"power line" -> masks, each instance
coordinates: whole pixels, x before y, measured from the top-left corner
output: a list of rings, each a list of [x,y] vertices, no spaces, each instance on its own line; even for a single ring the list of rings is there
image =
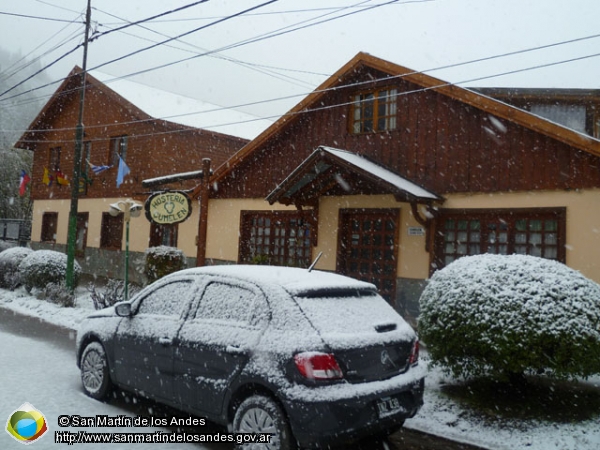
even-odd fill
[[[282,31],[298,24],[296,24],[276,30],[278,34],[267,34],[216,50],[210,51],[174,62],[129,74],[119,78],[124,78],[140,74],[186,61],[202,56],[213,54],[223,50],[236,47],[268,38],[273,37],[310,26],[312,26],[338,18],[386,5],[398,2],[400,0],[392,0],[385,3],[372,6],[340,16],[311,24],[306,26],[282,32]],[[240,12],[185,33],[129,54],[97,66],[89,70],[95,70],[106,65],[155,47],[185,36],[205,28],[215,25],[224,21],[247,13],[261,8],[279,0],[272,0],[260,5],[257,5]],[[55,83],[49,83],[40,87],[32,89],[3,100],[11,99],[15,97]],[[373,0],[366,0],[353,5],[358,6]],[[328,13],[312,19],[313,20],[332,14]],[[348,6],[339,9],[342,10],[351,8]],[[301,23],[308,22],[307,21],[299,22]]]
[[[287,29],[298,24],[296,24],[276,30],[275,32],[267,33],[254,38],[245,40],[216,49],[199,54],[193,56],[139,71],[122,76],[121,78],[129,77],[172,66],[173,65],[189,61],[200,57],[207,56],[227,50],[281,35],[294,31],[323,23],[370,9],[398,2],[400,0],[391,0],[385,3],[363,8],[359,11],[355,11],[341,16],[339,16],[297,28],[291,29]],[[117,60],[114,60],[96,67],[94,69],[98,68]],[[366,0],[359,3],[359,5],[368,2],[373,0]],[[345,7],[341,9],[346,9],[349,7]],[[208,25],[214,24],[214,22]]]
[[[272,11],[251,13],[247,16],[262,16],[271,15],[290,14],[312,12],[337,10],[342,9],[339,7],[324,7],[320,8],[312,8],[291,10],[279,11]],[[210,16],[206,17],[185,18],[155,21],[154,23],[165,23],[206,20],[212,20],[221,18],[224,16]],[[418,3],[432,2],[437,0],[408,0],[397,4]],[[360,6],[356,6],[349,6],[346,8],[360,8]],[[103,25],[113,25],[115,24],[106,23]]]
[[[207,28],[218,24],[236,17],[238,17],[250,11],[255,10],[276,2],[279,0],[270,0],[266,2],[252,7],[218,20],[181,34],[163,41],[127,54],[96,66],[89,70],[95,70],[126,58],[130,57],[173,41]]]
[[[33,19],[60,22],[70,23],[72,22],[66,19],[62,19],[46,17],[27,15],[14,13],[4,12],[0,11],[0,15],[14,16],[17,17]],[[83,23],[85,22],[80,22]]]
[[[517,73],[564,64],[600,56],[600,52],[594,54],[522,68],[464,80],[457,82],[445,82],[432,86],[397,93],[394,97],[400,97],[450,86],[455,86]],[[202,127],[200,126],[186,130],[169,131],[136,135],[136,137],[144,137],[169,134],[190,131],[192,132],[198,129],[212,130],[216,128],[252,122],[262,120],[279,119],[285,117],[291,117],[313,112],[349,106],[355,103],[355,100],[331,105],[320,106],[300,111],[288,112],[284,114],[259,117],[244,121],[226,123]],[[418,74],[424,72],[411,72],[411,73],[377,79],[372,79],[365,82],[359,82],[342,85],[327,89],[314,91],[309,94],[326,92],[336,90],[345,89],[362,85],[367,83],[370,84],[379,81],[405,77],[411,75]],[[116,124],[107,124],[95,125],[87,128],[104,127],[161,120],[167,120],[186,115],[194,115],[220,111],[228,108],[216,108],[216,109],[175,116],[171,116],[134,121]],[[232,109],[273,101],[273,99],[233,107]],[[62,129],[54,129],[51,131],[60,131],[71,130],[74,128],[66,128]],[[44,141],[50,143],[57,142],[72,142],[70,141],[61,140],[59,141]],[[49,130],[23,130],[26,131],[47,132]],[[107,138],[98,138],[91,141],[105,141]],[[300,95],[293,95],[275,100],[296,97]],[[1,130],[4,132],[15,132],[18,130]],[[38,142],[37,140],[23,141],[24,142]]]
[[[219,49],[210,51],[170,63],[165,64],[126,75],[121,78],[123,78],[141,74],[191,60],[202,56],[206,56],[215,53],[273,37],[293,31],[326,22],[336,18],[331,18],[324,21],[315,23],[302,27],[274,34],[263,35],[253,39],[239,42]],[[106,62],[89,70],[95,70],[101,67],[134,55],[141,52],[180,38],[200,30],[217,24],[232,18],[260,8],[269,4],[274,3],[279,0],[272,0],[248,9],[198,28],[162,42],[153,45],[113,60]],[[378,7],[398,2],[400,0],[392,0],[385,3],[376,5],[346,14],[337,18],[342,17]],[[29,90],[4,99],[0,99],[0,101],[9,99],[61,82],[56,81]],[[421,2],[429,0],[412,0],[404,3],[411,3],[415,1]],[[359,5],[373,0],[367,0],[356,4]],[[285,27],[275,31],[281,31],[290,27]],[[351,7],[344,7],[340,9],[347,9]],[[320,16],[321,17],[331,14],[330,13]]]
[[[446,65],[419,71],[414,71],[405,75],[424,73],[424,74],[440,70],[444,70],[490,60],[502,58],[555,47],[598,38],[600,34],[585,36],[534,47],[493,55],[486,57]],[[302,93],[289,96],[271,99],[233,107],[233,108],[256,105],[308,95],[308,93]],[[0,101],[11,99],[14,97],[29,93],[38,89],[59,83],[64,80],[61,79],[30,90],[5,99],[0,99]],[[146,71],[139,71],[141,72],[132,73],[124,76],[116,77],[108,82],[133,76]],[[28,99],[25,103],[32,101]]]
[[[270,76],[298,85],[302,84],[305,88],[311,84],[299,79],[286,75],[278,73],[278,71],[283,71],[303,73],[322,76],[327,76],[326,74],[271,66],[257,64],[224,55],[207,55],[214,58],[224,60]],[[196,49],[206,53],[207,49],[194,44],[177,39],[180,43],[190,47],[190,49],[169,45],[166,46],[185,52],[197,54]],[[150,32],[158,35],[162,37],[170,38],[171,37],[146,26],[138,24],[139,27]],[[151,42],[157,42],[150,39],[142,37],[138,35],[133,35],[122,31],[120,32],[133,37]],[[123,21],[127,20],[105,11],[99,10],[97,7],[96,10],[100,12]]]
[[[72,13],[78,13],[77,11],[66,8],[64,6],[60,6],[50,2],[41,0],[34,0],[38,3],[44,4],[52,7],[58,9],[66,11]]]
[[[168,11],[134,22],[130,22],[118,28],[112,29],[106,32],[100,34],[94,37],[94,40],[98,38],[116,31],[120,31],[126,28],[153,20],[157,18],[161,17],[190,8],[199,4],[208,2],[210,0],[201,0],[190,4]],[[92,9],[97,10],[97,7]]]
[[[502,54],[454,64],[438,67],[423,71],[420,73],[425,73],[437,70],[445,69],[489,60],[523,53],[536,50],[548,48],[580,41],[599,37],[600,35],[591,35],[593,36],[588,36],[546,45]],[[252,104],[257,104],[270,102],[284,99],[288,99],[285,97],[281,97],[283,98],[267,100],[259,102],[255,102]],[[127,75],[119,78],[125,78],[145,71]],[[62,81],[61,79],[59,81],[41,86],[44,87]],[[296,97],[307,94],[297,94],[289,97]],[[374,5],[373,7],[382,6],[380,5]],[[239,43],[236,45],[241,45],[244,43]],[[32,90],[25,92],[25,93],[33,91]],[[420,72],[412,72],[416,74]],[[0,99],[1,100],[6,100],[8,99]],[[147,69],[150,70],[155,70],[153,69]],[[216,50],[212,52],[218,51]]]
[[[40,70],[8,89],[2,93],[0,93],[0,97],[10,92],[16,88],[45,70],[72,53],[82,46],[82,43],[76,47],[63,55],[51,63],[47,65]],[[201,0],[174,10],[168,11],[152,17],[135,22],[137,23],[141,23],[145,21],[152,20],[153,18],[160,17],[165,15],[170,14],[176,11],[180,11],[189,7],[194,6],[201,3],[207,2],[209,0]],[[38,87],[12,96],[1,100],[8,100],[13,98],[33,91],[39,89],[50,86],[63,80],[59,80]],[[41,2],[48,4],[52,6],[57,6],[45,2]]]
[[[34,58],[27,61],[27,58],[42,47],[76,21],[73,21],[53,35],[48,39],[41,43],[40,45],[5,69],[0,75],[3,81],[7,80],[43,58],[44,57],[50,54],[78,37],[79,30],[75,32],[69,37],[64,39],[62,43],[56,45],[42,54]],[[8,74],[5,73],[13,68],[12,73]],[[22,61],[24,64],[18,66]]]
[[[14,85],[10,88],[1,93],[0,92],[0,97],[10,92],[23,84],[58,62],[74,52],[80,48],[83,44],[79,44],[49,64],[35,72],[35,73],[27,77],[18,83]],[[21,93],[17,95],[22,95]],[[16,97],[14,96],[9,98]]]

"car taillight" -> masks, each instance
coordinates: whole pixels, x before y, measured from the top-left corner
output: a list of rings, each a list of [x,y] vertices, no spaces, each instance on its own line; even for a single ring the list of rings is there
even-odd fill
[[[339,379],[343,378],[343,374],[334,356],[331,354],[315,352],[305,352],[294,355],[294,361],[296,366],[302,375],[306,378],[316,380],[326,380]]]
[[[413,344],[413,345],[409,359],[409,365],[414,366],[418,364],[419,354],[419,343],[418,339],[416,339]]]

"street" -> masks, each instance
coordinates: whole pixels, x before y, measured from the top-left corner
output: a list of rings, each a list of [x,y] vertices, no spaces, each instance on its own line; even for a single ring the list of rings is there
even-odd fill
[[[55,443],[56,432],[70,432],[74,434],[82,431],[94,433],[104,432],[119,433],[133,432],[130,428],[122,427],[72,427],[62,428],[58,426],[59,417],[63,415],[89,417],[104,415],[112,417],[123,415],[133,417],[172,416],[177,413],[148,400],[119,391],[115,398],[108,403],[102,403],[83,395],[74,354],[75,333],[71,330],[53,325],[0,308],[0,368],[0,382],[3,387],[0,397],[0,420],[4,421],[26,401],[43,413],[47,421],[49,431],[34,444],[36,449],[46,449],[68,444]],[[421,450],[477,450],[477,447],[468,446],[407,429],[390,437],[390,449]],[[135,427],[134,431],[147,433],[178,432],[213,434],[224,433],[223,428],[208,424],[200,428],[151,427],[141,430]],[[188,443],[162,443],[158,449],[187,449],[228,450],[233,448],[233,444],[223,443],[198,444]],[[5,432],[0,434],[0,448],[17,448],[16,442]],[[367,439],[351,448],[355,450],[373,450],[375,444]],[[132,448],[128,443],[112,443],[111,449]],[[104,444],[91,444],[100,449]]]

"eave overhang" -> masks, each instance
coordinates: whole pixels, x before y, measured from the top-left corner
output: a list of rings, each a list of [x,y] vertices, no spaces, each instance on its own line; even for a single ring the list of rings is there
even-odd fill
[[[444,202],[442,197],[357,154],[347,151],[324,146],[320,146],[288,175],[286,179],[265,198],[271,204],[277,202],[287,205],[294,205],[300,209],[305,206],[317,207],[319,198],[323,196],[362,195],[373,195],[390,194],[394,196],[397,201],[430,205],[434,202]]]

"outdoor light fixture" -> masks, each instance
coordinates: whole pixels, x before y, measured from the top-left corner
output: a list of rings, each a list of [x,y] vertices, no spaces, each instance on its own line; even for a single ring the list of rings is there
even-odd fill
[[[125,263],[124,292],[124,300],[128,301],[128,283],[129,249],[129,223],[131,218],[139,217],[143,209],[143,205],[131,199],[126,199],[110,204],[109,214],[113,216],[117,216],[122,213],[124,214],[124,219],[126,227],[126,232]]]

